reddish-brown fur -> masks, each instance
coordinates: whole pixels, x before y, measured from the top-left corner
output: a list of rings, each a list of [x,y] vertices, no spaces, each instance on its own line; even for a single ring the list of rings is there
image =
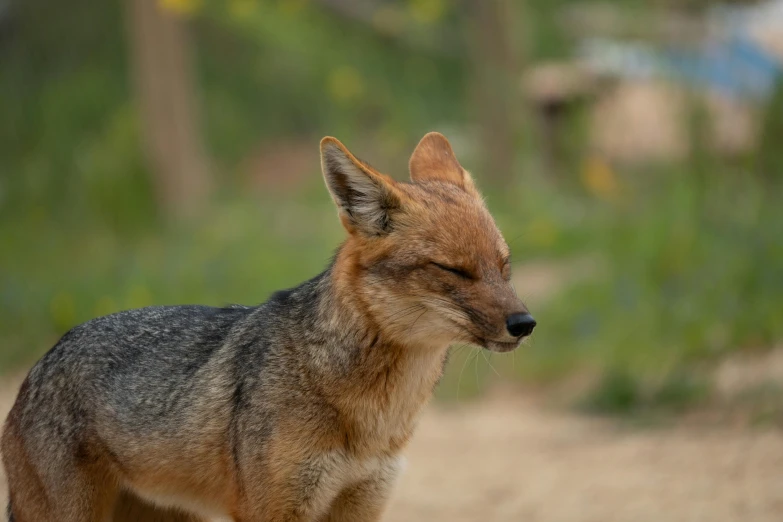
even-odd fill
[[[456,342],[472,343],[498,351],[513,349],[520,341],[506,333],[506,317],[527,311],[509,283],[509,251],[467,172],[461,167],[445,137],[432,132],[421,141],[410,160],[411,183],[399,183],[360,162],[335,138],[325,138],[321,145],[324,174],[348,236],[322,285],[320,301],[304,311],[318,328],[348,340],[341,346],[291,339],[283,328],[261,392],[263,405],[273,405],[274,430],[266,434],[264,424],[233,430],[237,407],[249,408],[255,397],[246,397],[216,360],[198,375],[203,387],[188,412],[181,430],[173,435],[150,436],[144,444],[109,422],[106,412],[89,412],[97,426],[80,432],[76,452],[53,447],[51,457],[69,476],[62,484],[29,448],[40,448],[33,427],[46,425],[31,391],[51,389],[60,398],[63,383],[41,378],[47,367],[32,370],[8,419],[2,441],[3,457],[10,479],[14,522],[102,522],[110,518],[116,522],[198,522],[202,516],[151,505],[148,498],[203,513],[207,509],[240,522],[377,522],[401,467],[400,455],[413,434],[417,420],[441,375],[449,346]],[[67,415],[69,407],[54,405],[53,415]],[[260,442],[248,448],[238,443],[237,438]]]

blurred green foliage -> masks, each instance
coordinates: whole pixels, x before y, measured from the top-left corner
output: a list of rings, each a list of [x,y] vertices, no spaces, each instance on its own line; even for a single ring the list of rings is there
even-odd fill
[[[343,235],[316,168],[297,187],[253,190],[241,164],[259,143],[288,138],[310,140],[315,165],[319,136],[332,133],[349,143],[373,144],[381,158],[391,158],[392,174],[400,175],[415,139],[432,128],[469,128],[474,109],[465,39],[457,38],[451,52],[442,52],[440,39],[462,34],[454,1],[390,2],[370,25],[341,17],[313,1],[163,2],[192,17],[203,125],[219,185],[215,200],[193,223],[164,224],[152,193],[151,175],[141,154],[140,124],[131,94],[122,5],[116,2],[30,0],[13,4],[13,26],[0,42],[0,369],[7,372],[32,363],[70,327],[97,315],[150,304],[260,302],[273,290],[297,284],[321,270]],[[522,271],[526,261],[598,256],[601,274],[578,281],[533,310],[540,325],[530,342],[512,355],[491,357],[469,349],[456,350],[439,394],[444,397],[469,396],[479,391],[495,372],[541,383],[586,370],[601,376],[585,404],[594,410],[624,413],[657,404],[675,410],[706,395],[708,386],[695,370],[731,351],[768,348],[783,338],[783,211],[779,173],[773,171],[783,156],[772,137],[781,124],[771,118],[758,165],[699,157],[690,163],[637,172],[580,164],[579,146],[569,146],[573,184],[556,183],[537,169],[536,151],[527,141],[518,148],[518,172],[500,186],[478,171],[475,175]],[[526,59],[564,56],[568,45],[553,19],[560,2],[529,1],[525,10],[536,21]]]

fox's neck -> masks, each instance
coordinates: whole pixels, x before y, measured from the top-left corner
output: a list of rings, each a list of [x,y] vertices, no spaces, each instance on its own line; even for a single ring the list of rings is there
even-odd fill
[[[341,248],[325,271],[299,288],[307,288],[307,298],[313,308],[315,322],[308,326],[318,332],[338,348],[345,347],[352,353],[373,349],[377,351],[381,348],[399,350],[412,354],[420,354],[424,352],[446,352],[450,342],[434,336],[427,329],[426,314],[431,313],[423,305],[416,303],[403,305],[401,310],[389,310],[378,297],[377,289],[363,279],[361,269],[346,248]]]
[[[409,425],[429,398],[443,371],[448,344],[434,345],[401,339],[371,312],[366,293],[356,286],[362,283],[345,279],[346,273],[339,265],[340,260],[338,252],[337,267],[334,262],[320,275],[295,290],[295,295],[304,292],[315,312],[304,328],[302,335],[323,347],[323,353],[309,354],[312,371],[323,374],[319,381],[329,383],[323,392],[361,415],[360,409],[364,409],[372,416],[385,415],[386,419],[401,426]]]

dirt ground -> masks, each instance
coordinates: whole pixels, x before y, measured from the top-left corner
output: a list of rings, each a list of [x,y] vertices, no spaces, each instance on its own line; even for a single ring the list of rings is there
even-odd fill
[[[723,426],[640,429],[623,428],[612,422],[547,408],[540,401],[520,394],[503,392],[469,405],[448,407],[433,404],[426,413],[408,451],[408,465],[386,517],[386,521],[577,522],[645,521],[780,522],[783,518],[783,432]],[[0,418],[4,418],[12,402],[19,380],[0,382]],[[0,472],[0,501],[4,505],[6,492],[5,479]]]

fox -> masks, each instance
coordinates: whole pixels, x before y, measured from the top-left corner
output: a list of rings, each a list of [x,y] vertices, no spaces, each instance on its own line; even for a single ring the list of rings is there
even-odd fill
[[[195,522],[213,520],[240,522],[373,522],[381,519],[404,465],[404,450],[443,372],[450,346],[461,342],[497,352],[513,351],[537,324],[511,284],[510,251],[469,174],[458,161],[447,138],[433,131],[422,138],[409,159],[410,182],[396,181],[355,157],[339,140],[328,136],[320,142],[321,171],[347,236],[324,272],[294,288],[277,292],[259,306],[151,306],[96,318],[71,329],[29,370],[3,428],[2,456],[10,491],[8,522]]]

